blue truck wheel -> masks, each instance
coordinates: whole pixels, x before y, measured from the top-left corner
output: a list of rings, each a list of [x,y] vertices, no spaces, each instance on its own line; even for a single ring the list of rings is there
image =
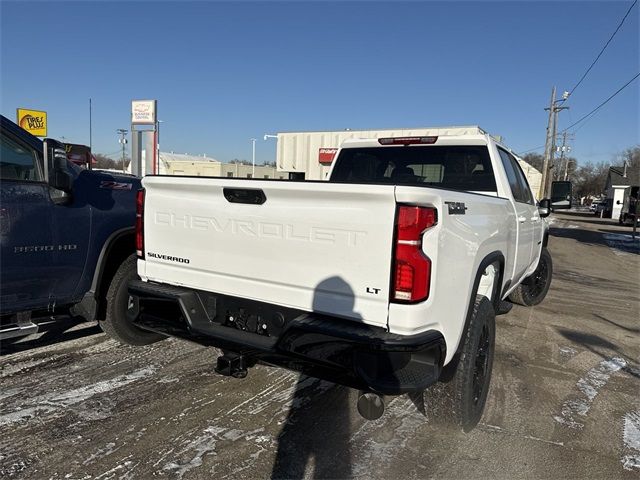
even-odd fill
[[[114,275],[107,293],[107,307],[105,319],[99,323],[103,330],[112,338],[124,344],[136,346],[149,345],[167,337],[156,333],[143,330],[131,324],[127,318],[126,314],[129,303],[128,285],[129,281],[138,278],[136,268],[137,259],[134,253],[124,260]]]

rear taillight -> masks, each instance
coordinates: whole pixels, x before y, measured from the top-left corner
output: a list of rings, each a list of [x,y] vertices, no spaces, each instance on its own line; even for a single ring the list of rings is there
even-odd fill
[[[136,218],[135,231],[136,251],[138,258],[144,259],[144,207],[145,189],[138,189],[136,196]]]
[[[419,302],[427,299],[429,295],[431,266],[431,261],[422,251],[422,237],[425,230],[437,224],[437,213],[435,208],[400,205],[397,212],[396,237],[392,284],[391,299],[400,302]]]

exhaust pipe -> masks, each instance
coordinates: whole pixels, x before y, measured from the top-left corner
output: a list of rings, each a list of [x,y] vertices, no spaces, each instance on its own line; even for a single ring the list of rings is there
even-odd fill
[[[358,411],[362,417],[368,420],[376,420],[380,418],[384,412],[385,408],[383,397],[374,393],[361,391],[357,401],[357,407]]]

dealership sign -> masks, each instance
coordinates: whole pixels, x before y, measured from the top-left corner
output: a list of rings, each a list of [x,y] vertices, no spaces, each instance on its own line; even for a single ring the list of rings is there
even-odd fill
[[[319,163],[326,165],[331,164],[333,161],[338,149],[336,148],[320,148],[319,151]]]
[[[43,137],[47,137],[47,113],[43,111],[38,111],[36,110],[17,108],[17,123],[19,126],[35,136]]]
[[[132,125],[154,125],[156,122],[157,104],[157,100],[134,100],[132,103],[132,114],[131,121]]]

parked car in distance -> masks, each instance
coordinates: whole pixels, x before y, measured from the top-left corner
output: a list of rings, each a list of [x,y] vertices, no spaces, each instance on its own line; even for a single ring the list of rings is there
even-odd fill
[[[607,216],[608,208],[608,203],[605,199],[604,201],[600,201],[595,204],[594,212],[596,216],[601,216],[605,217]]]

